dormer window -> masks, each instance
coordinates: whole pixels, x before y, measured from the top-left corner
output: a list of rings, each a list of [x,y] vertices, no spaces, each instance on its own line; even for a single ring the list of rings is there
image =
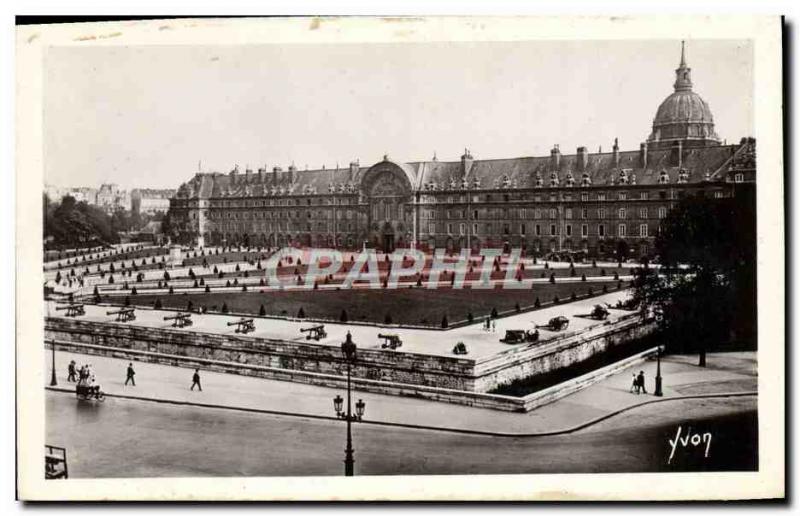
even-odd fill
[[[685,169],[681,169],[679,173],[678,179],[678,183],[687,183],[689,178],[689,175],[687,170]]]
[[[582,186],[586,187],[591,186],[592,182],[590,177],[588,173],[584,173],[582,176],[581,186]]]
[[[659,184],[665,184],[669,183],[669,177],[666,171],[663,169],[660,173],[659,178],[658,180]]]

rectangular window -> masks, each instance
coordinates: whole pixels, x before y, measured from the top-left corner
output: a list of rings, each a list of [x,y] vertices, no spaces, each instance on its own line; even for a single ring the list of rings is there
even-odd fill
[[[599,209],[598,210],[598,218],[601,219],[605,219],[606,217],[606,213],[605,209],[601,208]]]
[[[585,202],[589,200],[589,194],[587,193],[581,193],[581,201],[583,201]]]
[[[520,233],[523,237],[526,233],[526,226],[523,222],[523,224],[520,224]]]
[[[447,230],[448,234],[452,234],[453,230],[453,227],[451,223],[448,223],[447,226]]]
[[[627,193],[625,192],[619,192],[618,195],[618,199],[621,200],[626,200],[627,198]]]
[[[714,193],[714,197],[718,199],[721,198],[723,198],[723,192],[721,191],[715,191]]]
[[[473,213],[473,219],[478,219],[478,210],[474,210]]]
[[[463,223],[462,222],[459,226],[459,231],[460,235],[464,235],[465,233],[465,224]]]
[[[557,229],[556,225],[551,225],[550,228],[550,232],[551,236],[555,236],[557,233]]]
[[[568,237],[572,236],[572,225],[568,224],[567,224],[565,228],[566,232],[566,236]]]
[[[534,212],[534,218],[536,219],[540,219],[541,217],[541,210],[537,209],[535,209]]]
[[[666,217],[667,213],[667,208],[665,207],[659,207],[658,210],[658,218],[662,219]]]
[[[737,183],[743,183],[744,181],[744,174],[742,173],[736,173],[734,177],[734,181]]]
[[[582,224],[581,229],[581,236],[585,238],[588,237],[588,225],[586,224]]]
[[[582,219],[586,219],[588,216],[588,210],[584,208],[584,209],[581,210],[581,217]]]
[[[646,219],[648,216],[648,209],[646,208],[640,208],[639,213],[639,217],[642,218]]]
[[[641,224],[639,229],[639,233],[640,237],[647,237],[648,235],[648,228],[647,224]]]
[[[598,225],[598,234],[601,238],[605,236],[605,227],[603,224],[599,224],[601,225]]]
[[[599,201],[605,201],[606,199],[606,194],[604,193],[598,193],[598,195],[597,197]]]
[[[626,235],[626,225],[624,224],[619,224],[618,227],[618,236],[621,237],[625,237]]]
[[[621,219],[625,219],[626,217],[626,209],[624,208],[620,208],[618,211],[618,218]]]
[[[552,219],[556,219],[557,217],[557,210],[555,209],[551,209],[550,212],[550,218]]]
[[[429,233],[435,233],[435,223],[429,223]]]
[[[572,210],[571,208],[567,208],[566,210],[565,208],[565,218],[568,219],[572,219]]]
[[[538,224],[536,224],[535,227],[535,235],[537,236],[541,236],[541,226]]]
[[[473,234],[478,234],[478,224],[473,224]]]

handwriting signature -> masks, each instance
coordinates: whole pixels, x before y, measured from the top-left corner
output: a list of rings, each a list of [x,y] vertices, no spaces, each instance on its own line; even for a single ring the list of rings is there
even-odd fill
[[[691,427],[688,427],[683,437],[681,437],[683,427],[679,426],[674,440],[670,439],[668,440],[671,450],[667,464],[670,464],[674,456],[676,449],[680,446],[687,448],[690,446],[697,447],[705,443],[705,449],[704,456],[706,459],[709,455],[711,445],[712,435],[709,431],[701,434],[696,432],[692,434]]]

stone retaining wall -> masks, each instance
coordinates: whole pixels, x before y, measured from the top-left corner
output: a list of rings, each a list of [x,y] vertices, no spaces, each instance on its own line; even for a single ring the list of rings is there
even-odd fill
[[[512,380],[554,370],[583,360],[614,345],[650,332],[653,327],[634,317],[627,317],[612,323],[601,323],[580,331],[564,333],[560,338],[539,344],[513,347],[490,357],[478,359],[454,358],[375,349],[358,350],[358,361],[353,369],[354,385],[361,390],[503,410],[526,412],[594,383],[608,367],[522,398],[486,393],[492,388]],[[342,388],[346,371],[339,346],[335,346],[179,330],[147,328],[117,323],[100,323],[66,318],[46,318],[45,337],[62,350],[185,367],[198,367],[209,370]]]

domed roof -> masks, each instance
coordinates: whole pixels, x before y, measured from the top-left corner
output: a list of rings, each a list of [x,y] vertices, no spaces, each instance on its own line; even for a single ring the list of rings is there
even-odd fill
[[[708,104],[696,93],[692,91],[691,70],[686,64],[685,55],[685,49],[682,42],[681,60],[679,67],[676,71],[676,79],[674,85],[674,92],[665,99],[660,105],[653,121],[652,131],[647,143],[658,148],[671,147],[679,142],[684,146],[695,146],[718,145],[720,141],[714,130],[713,116]]]
[[[658,126],[683,122],[713,123],[713,117],[707,102],[696,93],[690,90],[688,91],[677,91],[668,96],[660,105],[653,122],[653,127]]]

